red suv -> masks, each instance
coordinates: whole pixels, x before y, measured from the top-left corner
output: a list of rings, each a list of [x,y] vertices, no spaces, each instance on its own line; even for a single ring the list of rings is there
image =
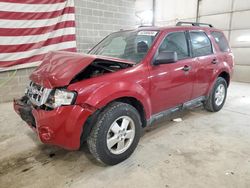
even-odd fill
[[[134,151],[140,138],[142,128],[152,124],[176,112],[198,104],[204,104],[205,109],[212,112],[217,112],[223,107],[232,73],[233,64],[233,55],[224,34],[219,30],[207,24],[181,22],[174,27],[141,27],[135,30],[120,31],[110,34],[86,54],[63,52],[50,52],[45,58],[40,66],[36,68],[30,77],[31,82],[28,86],[24,96],[20,99],[14,101],[14,109],[21,117],[37,134],[43,143],[57,145],[70,150],[78,150],[82,142],[87,141],[90,151],[97,160],[110,165],[114,165],[128,158]]]

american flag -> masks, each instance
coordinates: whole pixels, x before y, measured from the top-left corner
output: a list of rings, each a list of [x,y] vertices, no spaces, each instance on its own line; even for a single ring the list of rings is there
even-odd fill
[[[39,64],[46,53],[53,50],[76,51],[75,27],[74,0],[0,0],[0,68],[3,68],[12,66],[35,65]]]

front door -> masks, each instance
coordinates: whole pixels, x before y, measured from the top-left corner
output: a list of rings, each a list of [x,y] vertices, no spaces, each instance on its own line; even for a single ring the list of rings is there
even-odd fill
[[[153,114],[160,112],[184,103],[191,99],[194,78],[193,64],[194,64],[193,60],[190,56],[188,44],[186,36],[186,32],[174,32],[166,35],[156,53],[156,55],[162,51],[173,51],[177,52],[178,61],[167,64],[155,65],[151,65],[149,69],[150,73],[150,79],[151,89],[150,96],[151,94],[152,110]]]

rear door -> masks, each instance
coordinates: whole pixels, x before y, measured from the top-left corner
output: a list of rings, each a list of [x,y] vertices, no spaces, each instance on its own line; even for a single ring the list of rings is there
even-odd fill
[[[192,88],[194,79],[195,78],[193,68],[193,60],[190,55],[189,44],[188,46],[187,36],[186,32],[182,31],[173,32],[166,35],[157,51],[155,57],[161,51],[176,51],[178,56],[178,61],[167,64],[155,65],[151,65],[149,69],[150,73],[151,92],[151,98],[153,114],[160,112],[184,103],[185,102],[190,100],[192,92]]]
[[[194,66],[196,78],[196,81],[194,82],[193,89],[192,99],[198,98],[198,97],[206,95],[210,84],[212,81],[214,72],[216,68],[218,61],[215,54],[214,55],[212,44],[209,37],[208,36],[204,31],[198,31],[194,30],[196,31],[189,31],[190,43],[191,41],[192,57],[193,57],[195,62]]]

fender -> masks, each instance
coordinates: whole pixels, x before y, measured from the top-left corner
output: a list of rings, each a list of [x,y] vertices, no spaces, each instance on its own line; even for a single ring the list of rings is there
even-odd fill
[[[96,89],[95,94],[96,95],[90,95],[85,102],[87,104],[97,108],[101,108],[105,106],[109,103],[119,98],[126,97],[132,97],[138,100],[143,106],[145,111],[146,117],[148,119],[150,118],[152,111],[150,98],[148,94],[145,90],[140,84],[122,81],[119,82],[111,83],[110,83]]]
[[[230,66],[227,64],[229,63],[223,62],[221,63],[219,64],[221,65],[217,65],[219,66],[215,69],[212,80],[210,84],[206,93],[208,94],[206,95],[209,95],[211,91],[212,90],[217,78],[218,78],[221,73],[226,72],[228,75],[229,73],[230,80],[232,75],[232,74]]]

